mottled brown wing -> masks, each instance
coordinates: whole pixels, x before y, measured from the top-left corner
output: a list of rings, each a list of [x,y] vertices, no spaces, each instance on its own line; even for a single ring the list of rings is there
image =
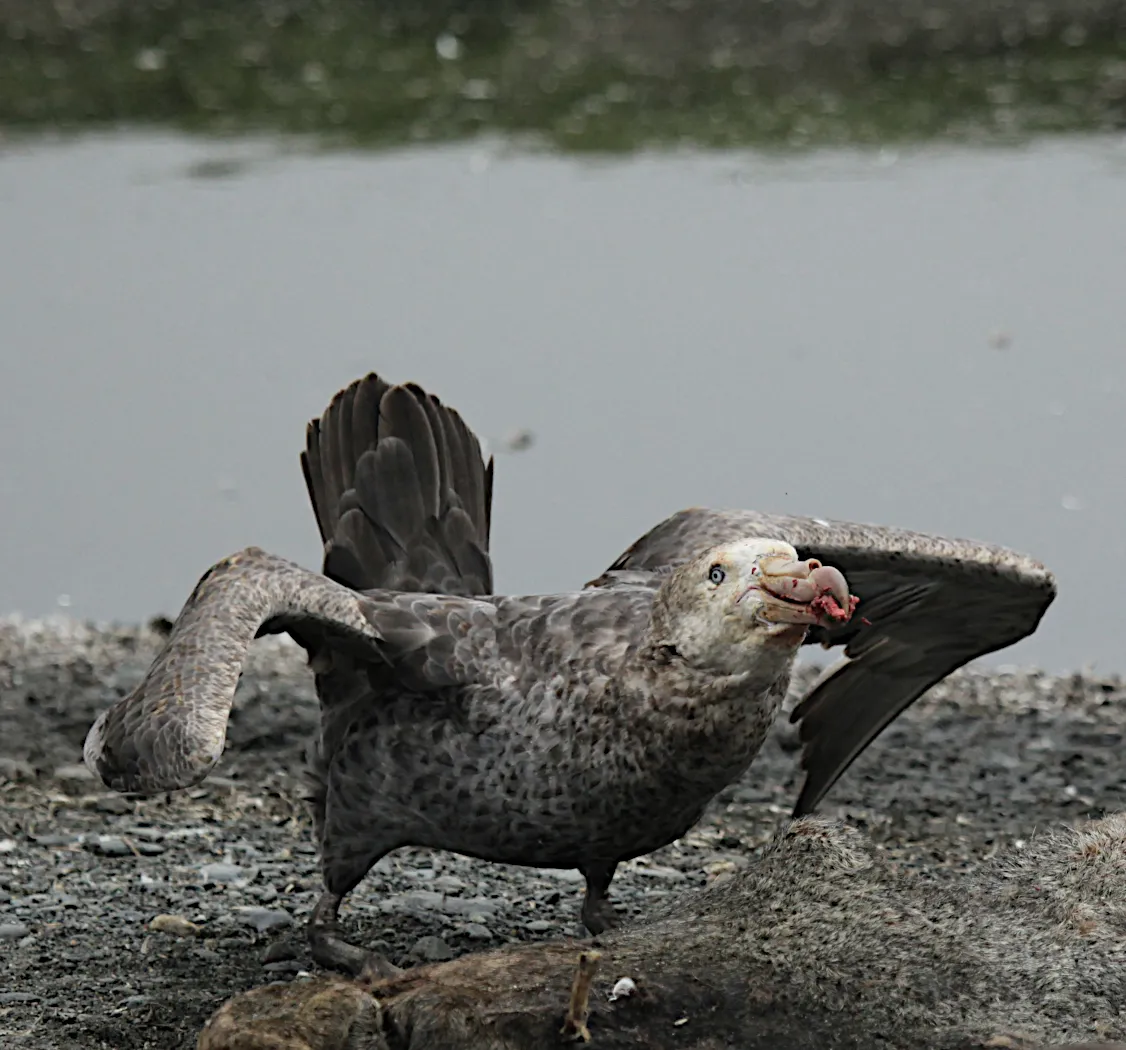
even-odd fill
[[[392,385],[373,372],[336,394],[322,415],[308,424],[301,465],[325,550],[324,574],[356,590],[382,589],[457,595],[488,595],[493,585],[489,552],[493,462],[484,460],[479,442],[456,411],[414,384]]]
[[[218,562],[204,574],[186,602],[165,643],[141,684],[99,716],[88,734],[83,752],[88,768],[108,786],[119,791],[150,793],[187,787],[204,779],[222,755],[229,715],[246,654],[254,639],[264,633],[291,632],[319,648],[350,654],[363,666],[384,666],[402,690],[444,689],[488,679],[496,663],[493,636],[494,607],[490,602],[456,596],[389,594],[381,591],[365,595],[260,549],[251,548]]]
[[[637,639],[647,623],[653,591],[643,588],[490,599],[383,591],[359,592],[254,547],[219,561],[199,579],[141,685],[101,714],[88,733],[84,748],[85,764],[108,786],[119,791],[150,793],[183,788],[204,780],[224,751],[227,723],[249,645],[261,634],[286,632],[302,638],[316,651],[348,654],[350,672],[355,678],[380,677],[380,690],[365,701],[378,704],[439,690],[456,699],[470,692],[493,691],[490,706],[502,720],[513,705],[525,704],[535,685],[563,678],[574,684],[604,679]],[[323,703],[347,702],[348,694],[322,696]]]
[[[932,685],[973,659],[1012,644],[1033,632],[1056,595],[1055,577],[1040,562],[1001,547],[872,525],[739,511],[717,511],[695,508],[676,513],[645,534],[619,557],[596,584],[604,586],[618,574],[668,570],[713,545],[748,536],[779,538],[793,544],[801,558],[815,557],[842,570],[861,603],[850,623],[834,629],[813,628],[808,641],[845,646],[843,659],[826,670],[794,710],[790,720],[801,722],[802,766],[807,776],[793,812],[798,816],[812,812],[842,774],[881,731]]]

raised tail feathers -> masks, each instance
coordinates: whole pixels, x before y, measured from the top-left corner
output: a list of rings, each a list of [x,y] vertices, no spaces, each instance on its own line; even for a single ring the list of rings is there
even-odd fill
[[[301,466],[325,549],[324,574],[356,590],[387,589],[472,596],[491,593],[493,584],[489,545],[493,472],[493,460],[484,461],[479,441],[457,412],[415,384],[391,385],[373,372],[338,393],[320,417],[309,422]]]

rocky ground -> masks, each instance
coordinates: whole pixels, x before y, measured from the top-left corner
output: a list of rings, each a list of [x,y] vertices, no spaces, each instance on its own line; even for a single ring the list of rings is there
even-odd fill
[[[139,680],[161,639],[153,630],[96,631],[64,622],[0,626],[0,1043],[43,1050],[190,1048],[203,1021],[222,1000],[239,990],[310,968],[299,929],[318,891],[316,860],[302,799],[301,755],[316,709],[310,681],[296,649],[280,639],[258,642],[242,683],[220,772],[195,791],[145,801],[99,791],[81,766],[80,743],[96,712]],[[1047,825],[1126,809],[1126,765],[1122,760],[1126,695],[1122,680],[969,671],[951,677],[888,730],[837,786],[822,810],[865,828],[897,865],[926,879],[941,879],[990,857],[1004,843],[1019,845]],[[403,850],[384,861],[344,906],[344,919],[365,944],[381,944],[396,962],[443,958],[502,943],[575,933],[581,882],[575,873],[508,868],[422,850]],[[775,734],[743,783],[729,790],[694,832],[658,853],[623,867],[615,882],[615,898],[626,913],[641,915],[653,901],[746,863],[787,811],[797,791],[796,756],[783,732]]]

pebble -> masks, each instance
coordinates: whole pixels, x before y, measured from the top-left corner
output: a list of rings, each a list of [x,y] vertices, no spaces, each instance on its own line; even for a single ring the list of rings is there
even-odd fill
[[[15,940],[20,939],[27,935],[31,932],[27,926],[21,923],[10,923],[0,924],[0,940]]]
[[[200,927],[184,917],[171,914],[161,914],[154,917],[148,924],[150,929],[157,932],[162,932],[181,937],[193,937],[199,935]]]
[[[637,866],[632,869],[633,873],[648,878],[666,880],[670,882],[682,882],[688,878],[684,872],[674,868],[654,865],[649,866]]]
[[[216,948],[241,950],[246,948],[249,943],[245,938],[236,936],[219,937],[214,943]]]
[[[27,1002],[34,1002],[39,1001],[40,996],[32,992],[8,991],[10,992],[0,992],[0,1004]]]
[[[123,815],[132,811],[133,807],[131,802],[126,798],[114,795],[100,797],[94,800],[92,807],[95,811],[113,815]]]
[[[303,967],[300,961],[294,960],[285,960],[263,964],[263,969],[268,972],[277,973],[298,973],[302,972]]]
[[[466,888],[466,884],[463,880],[451,875],[444,875],[434,879],[432,884],[435,889],[443,893],[455,894]]]
[[[96,836],[86,840],[85,846],[89,851],[106,857],[115,857],[132,856],[133,852],[123,838],[116,836]]]
[[[298,953],[298,947],[290,941],[285,939],[280,939],[269,944],[263,954],[262,958],[264,965],[296,959]]]
[[[23,760],[5,756],[0,758],[0,779],[5,779],[13,782],[22,781],[29,781],[35,779],[35,770],[31,764]]]
[[[150,996],[139,994],[130,996],[122,1000],[117,1004],[119,1008],[125,1008],[127,1009],[147,1005],[152,1001]]]
[[[386,911],[409,911],[423,912],[441,910],[444,898],[442,893],[430,891],[410,891],[410,892],[393,895],[386,898],[381,904],[381,908]]]
[[[460,898],[448,898],[443,901],[441,910],[448,914],[458,916],[474,922],[486,921],[496,916],[500,906],[495,900],[479,897],[466,899]]]
[[[474,940],[488,940],[492,939],[493,935],[489,928],[481,923],[469,922],[459,928],[459,932]]]
[[[446,961],[453,958],[454,954],[451,948],[442,938],[430,935],[419,938],[411,948],[409,955],[413,958],[428,962]]]
[[[283,910],[252,906],[242,906],[233,910],[242,922],[253,927],[260,933],[292,925],[293,920],[289,913]]]
[[[257,876],[257,869],[245,868],[235,864],[224,862],[216,862],[202,866],[201,875],[206,883],[212,883],[236,885],[244,885],[252,881]]]
[[[55,834],[29,835],[29,838],[38,845],[45,847],[61,847],[79,844],[82,840],[83,836],[76,834],[59,833]]]
[[[545,920],[533,920],[524,924],[526,928],[529,932],[540,933],[546,932],[552,928],[553,924]]]
[[[52,774],[53,779],[61,781],[93,781],[93,775],[87,767],[83,764],[67,764],[56,767]]]

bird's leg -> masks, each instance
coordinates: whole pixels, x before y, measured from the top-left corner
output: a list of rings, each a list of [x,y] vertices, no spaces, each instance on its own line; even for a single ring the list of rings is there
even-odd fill
[[[404,972],[378,953],[370,952],[349,943],[340,935],[337,920],[339,907],[344,895],[325,890],[314,909],[307,926],[307,938],[313,958],[320,966],[347,973],[352,976],[369,975],[388,977]]]
[[[580,869],[586,881],[586,890],[581,912],[581,920],[592,935],[596,936],[608,929],[618,925],[620,920],[606,895],[617,866],[616,861],[605,864],[589,865]]]

